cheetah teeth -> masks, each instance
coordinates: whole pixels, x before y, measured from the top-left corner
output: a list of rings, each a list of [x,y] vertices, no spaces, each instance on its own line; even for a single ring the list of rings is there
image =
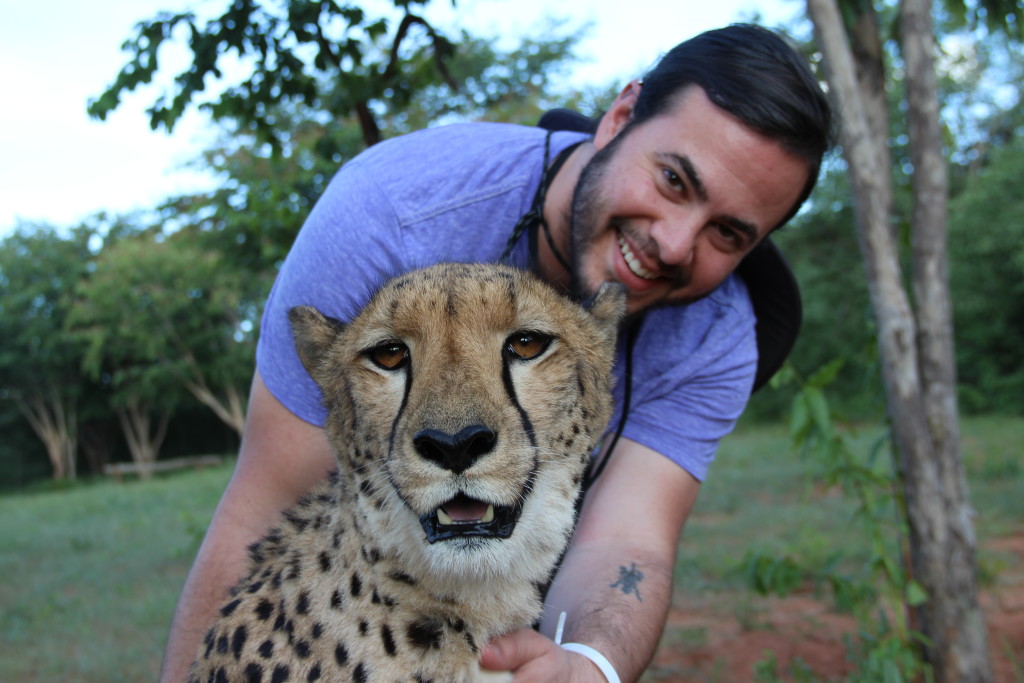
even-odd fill
[[[446,526],[461,523],[481,523],[486,524],[494,521],[495,517],[494,505],[488,505],[485,514],[478,520],[474,520],[462,522],[457,522],[451,517],[440,507],[437,511],[437,518],[439,523]]]

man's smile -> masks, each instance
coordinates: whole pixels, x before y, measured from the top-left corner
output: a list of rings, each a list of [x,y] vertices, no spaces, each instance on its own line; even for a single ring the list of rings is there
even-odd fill
[[[616,235],[620,251],[630,271],[636,276],[646,280],[652,280],[657,279],[658,275],[646,269],[635,254],[621,232],[617,231]]]

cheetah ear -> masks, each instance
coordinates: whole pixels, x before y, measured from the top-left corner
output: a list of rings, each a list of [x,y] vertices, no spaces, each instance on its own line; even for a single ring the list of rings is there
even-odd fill
[[[626,315],[626,300],[627,296],[626,289],[622,284],[605,282],[601,285],[596,294],[583,303],[584,307],[600,322],[607,326],[613,333]]]
[[[318,382],[322,363],[329,349],[346,326],[341,321],[324,315],[311,306],[298,306],[289,310],[288,314],[298,355],[303,365],[312,378]]]

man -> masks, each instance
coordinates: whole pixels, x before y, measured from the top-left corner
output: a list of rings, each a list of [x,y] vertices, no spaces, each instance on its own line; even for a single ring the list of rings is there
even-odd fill
[[[549,592],[541,632],[521,631],[495,640],[481,654],[484,667],[515,672],[517,681],[568,681],[635,680],[652,658],[669,606],[677,542],[720,438],[730,430],[749,396],[757,361],[754,315],[746,286],[732,271],[774,230],[794,215],[813,187],[829,135],[830,115],[823,94],[802,60],[775,34],[753,26],[734,26],[704,34],[675,47],[644,80],[628,83],[600,121],[593,136],[485,123],[436,128],[379,144],[343,167],[311,214],[284,265],[267,304],[240,458],[182,595],[168,647],[163,680],[180,680],[220,600],[246,567],[245,547],[268,529],[278,513],[330,470],[334,461],[322,430],[321,397],[295,357],[285,315],[290,306],[309,303],[336,317],[349,318],[386,276],[439,261],[509,261],[582,298],[607,280],[624,284],[635,323],[621,346],[615,429],[603,471],[587,492],[575,537]],[[564,639],[587,646],[565,650],[551,639],[560,613],[566,612]]]

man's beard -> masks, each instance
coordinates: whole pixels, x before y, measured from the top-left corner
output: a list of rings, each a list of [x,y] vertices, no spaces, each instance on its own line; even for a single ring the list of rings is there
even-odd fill
[[[628,131],[622,131],[592,157],[583,168],[573,193],[569,225],[570,233],[570,294],[581,301],[594,295],[600,283],[588,286],[582,273],[583,262],[588,251],[592,248],[592,244],[601,233],[601,217],[602,209],[600,197],[604,177],[615,150]]]

